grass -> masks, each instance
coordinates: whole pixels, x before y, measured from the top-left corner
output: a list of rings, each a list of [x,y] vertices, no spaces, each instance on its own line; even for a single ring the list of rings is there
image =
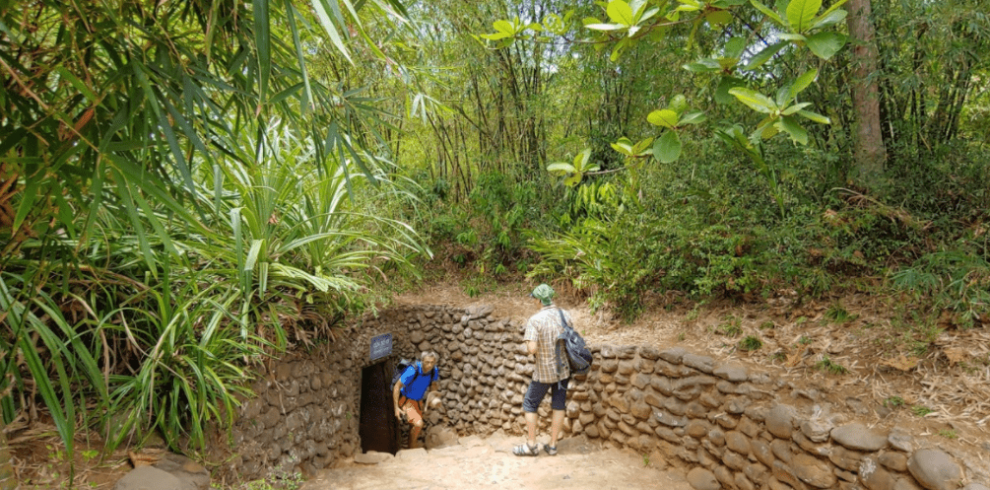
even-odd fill
[[[798,344],[803,345],[807,345],[811,344],[813,340],[810,338],[806,336],[801,336],[798,341]]]
[[[849,371],[845,367],[833,361],[827,356],[823,356],[822,360],[818,361],[815,365],[816,369],[832,374],[839,375],[845,374]]]
[[[934,410],[927,407],[918,405],[911,407],[911,412],[915,415],[919,417],[924,417],[929,414],[934,413]]]
[[[892,396],[885,399],[883,403],[885,407],[890,408],[899,408],[905,406],[905,402],[902,397],[896,396]]]
[[[954,439],[958,438],[958,435],[957,431],[948,429],[942,429],[944,430],[940,430],[938,434],[943,437],[950,439]]]
[[[761,330],[774,329],[776,324],[772,321],[767,320],[769,321],[767,321],[762,322],[758,328]]]
[[[858,315],[849,313],[839,302],[831,304],[824,314],[824,318],[830,321],[830,323],[841,324],[845,324],[858,318]]]
[[[738,344],[739,349],[745,351],[753,351],[757,350],[761,348],[763,344],[760,339],[754,336],[745,336]]]
[[[715,330],[719,334],[730,337],[736,337],[742,333],[741,323],[739,319],[730,316],[725,323],[720,324]]]

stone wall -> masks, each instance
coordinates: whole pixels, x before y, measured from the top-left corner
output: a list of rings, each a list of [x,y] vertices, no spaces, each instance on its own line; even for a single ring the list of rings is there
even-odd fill
[[[870,490],[954,489],[973,481],[970,490],[989,482],[985,465],[928,445],[901,430],[868,429],[843,413],[835,413],[812,392],[798,390],[767,372],[754,372],[741,365],[716,363],[712,358],[672,347],[595,345],[593,370],[584,378],[572,380],[563,430],[617,447],[627,447],[645,455],[657,453],[672,464],[687,468],[690,483],[700,490],[724,488],[743,490],[766,488],[777,490],[844,489],[866,488]],[[312,472],[360,450],[357,423],[360,406],[361,369],[368,365],[370,338],[385,333],[393,334],[393,358],[411,358],[424,349],[439,352],[444,409],[431,420],[464,433],[487,434],[500,429],[521,436],[525,425],[520,405],[534,367],[521,344],[523,324],[493,317],[490,306],[467,309],[425,306],[392,309],[351,323],[342,338],[311,353],[296,353],[272,365],[253,386],[259,397],[245,403],[234,431],[235,456],[229,460],[229,469],[249,478],[292,467]],[[540,407],[542,432],[547,432],[549,399]]]

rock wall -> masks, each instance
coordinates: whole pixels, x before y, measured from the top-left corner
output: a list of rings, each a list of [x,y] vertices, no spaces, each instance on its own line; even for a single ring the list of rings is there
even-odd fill
[[[767,372],[754,372],[741,365],[716,363],[713,359],[675,347],[591,345],[596,360],[588,376],[572,380],[563,430],[647,455],[654,453],[688,470],[688,480],[697,490],[768,488],[774,490],[846,489],[893,490],[952,490],[968,484],[967,490],[986,490],[989,472],[982,464],[925,444],[905,431],[870,429],[839,413],[832,413],[816,393],[798,390]],[[393,334],[393,358],[413,358],[422,350],[436,350],[440,354],[441,390],[445,408],[429,421],[457,429],[461,433],[487,434],[500,429],[513,434],[523,434],[522,400],[534,367],[522,344],[523,324],[492,317],[492,307],[461,309],[425,306],[394,309],[350,323],[342,339],[308,353],[294,353],[267,369],[253,387],[258,397],[243,404],[234,432],[235,455],[228,463],[231,470],[251,479],[291,468],[312,472],[361,450],[356,420],[360,410],[361,369],[369,364],[370,338],[385,333]],[[540,407],[542,432],[547,432],[549,399]]]

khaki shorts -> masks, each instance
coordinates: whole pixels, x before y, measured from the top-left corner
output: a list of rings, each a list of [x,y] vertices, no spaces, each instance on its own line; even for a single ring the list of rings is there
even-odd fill
[[[417,401],[405,398],[399,408],[405,413],[408,422],[415,425],[421,424],[423,419],[422,410],[422,401]]]

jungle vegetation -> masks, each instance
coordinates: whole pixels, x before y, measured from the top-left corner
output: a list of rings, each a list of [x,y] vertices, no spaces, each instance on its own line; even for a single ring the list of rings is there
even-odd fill
[[[228,424],[252,364],[292,346],[332,340],[339,320],[367,310],[439,263],[471,273],[463,285],[470,292],[522,277],[566,285],[587,296],[590,305],[635,317],[648,297],[733,298],[754,302],[787,292],[814,298],[851,290],[906,298],[918,323],[946,315],[962,329],[990,324],[990,57],[990,18],[977,0],[938,2],[879,0],[780,0],[770,6],[755,0],[472,1],[340,0],[166,1],[0,0],[0,405],[3,419],[51,420],[71,452],[76,430],[101,432],[110,448],[158,429],[172,448],[191,452],[202,446],[207,426]]]

